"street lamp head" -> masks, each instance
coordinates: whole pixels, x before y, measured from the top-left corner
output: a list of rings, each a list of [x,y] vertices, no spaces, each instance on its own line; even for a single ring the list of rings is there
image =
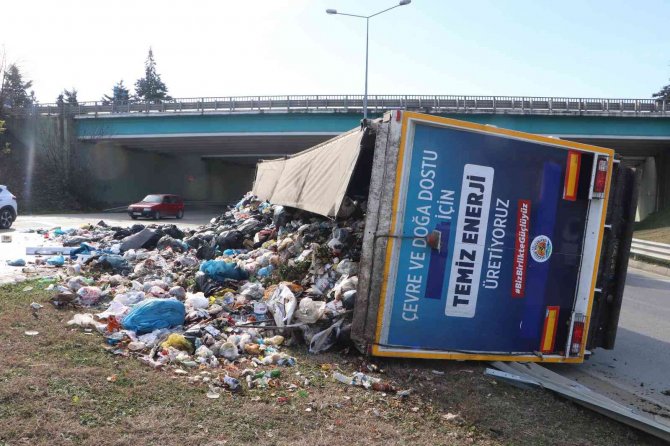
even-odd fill
[[[407,5],[411,3],[411,0],[402,0],[399,2],[399,6],[402,6]]]
[[[326,12],[328,14],[332,14],[330,15],[337,14],[337,10],[335,9],[327,9]],[[407,0],[402,0],[405,1]]]

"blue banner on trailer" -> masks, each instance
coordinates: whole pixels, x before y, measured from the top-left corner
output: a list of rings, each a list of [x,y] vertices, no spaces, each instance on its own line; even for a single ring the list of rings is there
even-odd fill
[[[563,350],[568,340],[569,322],[576,298],[589,204],[588,190],[594,156],[582,148],[581,170],[570,167],[571,143],[553,143],[547,138],[511,132],[507,135],[446,119],[404,121],[394,200],[394,217],[387,255],[374,354],[397,351],[440,352],[505,355],[526,354],[541,351],[545,338],[547,309],[552,308],[552,328],[558,327],[547,344]]]

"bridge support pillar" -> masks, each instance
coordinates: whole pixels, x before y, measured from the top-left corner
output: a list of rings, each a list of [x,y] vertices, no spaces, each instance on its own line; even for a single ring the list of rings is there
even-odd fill
[[[638,208],[637,209],[636,221],[642,221],[650,214],[656,211],[658,203],[659,178],[657,168],[657,163],[655,157],[649,156],[641,166],[637,170],[639,182]]]
[[[657,189],[658,193],[657,200],[657,210],[664,210],[670,208],[670,146],[667,150],[663,151],[656,157],[657,167],[658,185]]]

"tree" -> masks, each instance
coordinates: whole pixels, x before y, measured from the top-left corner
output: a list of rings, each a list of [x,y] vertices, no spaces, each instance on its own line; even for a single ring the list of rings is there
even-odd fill
[[[670,84],[669,84],[665,86],[664,85],[660,91],[654,94],[653,93],[653,98],[660,100],[670,101]]]
[[[137,98],[143,101],[153,103],[159,103],[163,101],[172,99],[167,93],[168,89],[161,79],[160,74],[157,73],[156,68],[156,64],[151,47],[150,49],[145,64],[145,76],[137,80],[135,84],[135,90]]]
[[[32,86],[32,81],[24,81],[19,68],[16,64],[11,64],[2,74],[2,83],[0,87],[0,108],[15,108],[28,106],[36,102],[34,91],[27,92]]]
[[[62,106],[66,104],[72,106],[78,106],[77,92],[76,88],[72,88],[72,90],[64,89],[62,93],[57,97],[56,102],[58,106]]]
[[[6,129],[5,126],[5,122],[2,120],[0,120],[0,155],[5,155],[9,154],[11,150],[9,142],[4,141],[2,137],[2,136]]]
[[[103,96],[102,101],[105,105],[114,104],[114,105],[125,104],[129,103],[131,100],[130,91],[124,85],[123,80],[121,80],[117,83],[116,83],[112,89],[112,96],[106,95]]]

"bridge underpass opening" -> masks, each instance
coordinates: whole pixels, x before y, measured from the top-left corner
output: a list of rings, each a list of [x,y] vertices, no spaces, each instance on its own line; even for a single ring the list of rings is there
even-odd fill
[[[215,186],[205,187],[208,175],[225,175],[224,166],[228,166],[237,173],[244,171],[246,165],[251,168],[258,159],[270,159],[289,155],[313,146],[354,127],[359,115],[343,113],[296,113],[274,114],[250,113],[190,116],[135,115],[131,117],[109,117],[78,119],[79,137],[84,139],[112,141],[139,157],[154,157],[162,160],[174,181],[170,186],[174,187],[185,177],[173,171],[171,164],[190,166],[191,173],[187,176],[189,187],[184,186],[184,195],[203,200],[220,198]],[[642,219],[651,212],[670,207],[670,132],[663,117],[644,118],[609,116],[556,116],[544,114],[489,114],[452,113],[448,117],[563,138],[612,148],[624,157],[624,162],[635,167],[644,186],[641,190],[639,215]],[[208,168],[192,166],[207,163],[218,166]],[[248,170],[248,181],[241,181],[250,184],[254,174]]]
[[[161,137],[128,137],[84,143],[87,161],[94,180],[96,195],[105,206],[121,206],[138,200],[149,193],[172,193],[180,195],[188,202],[199,204],[227,204],[235,202],[245,193],[250,190],[255,176],[255,167],[258,160],[276,158],[293,154],[318,144],[337,134],[324,132],[317,134],[274,134]]]
[[[622,164],[634,168],[639,182],[638,209],[637,207],[636,221],[641,221],[654,212],[670,208],[670,138],[641,138],[563,137],[566,139],[614,149],[616,153],[622,157]]]

